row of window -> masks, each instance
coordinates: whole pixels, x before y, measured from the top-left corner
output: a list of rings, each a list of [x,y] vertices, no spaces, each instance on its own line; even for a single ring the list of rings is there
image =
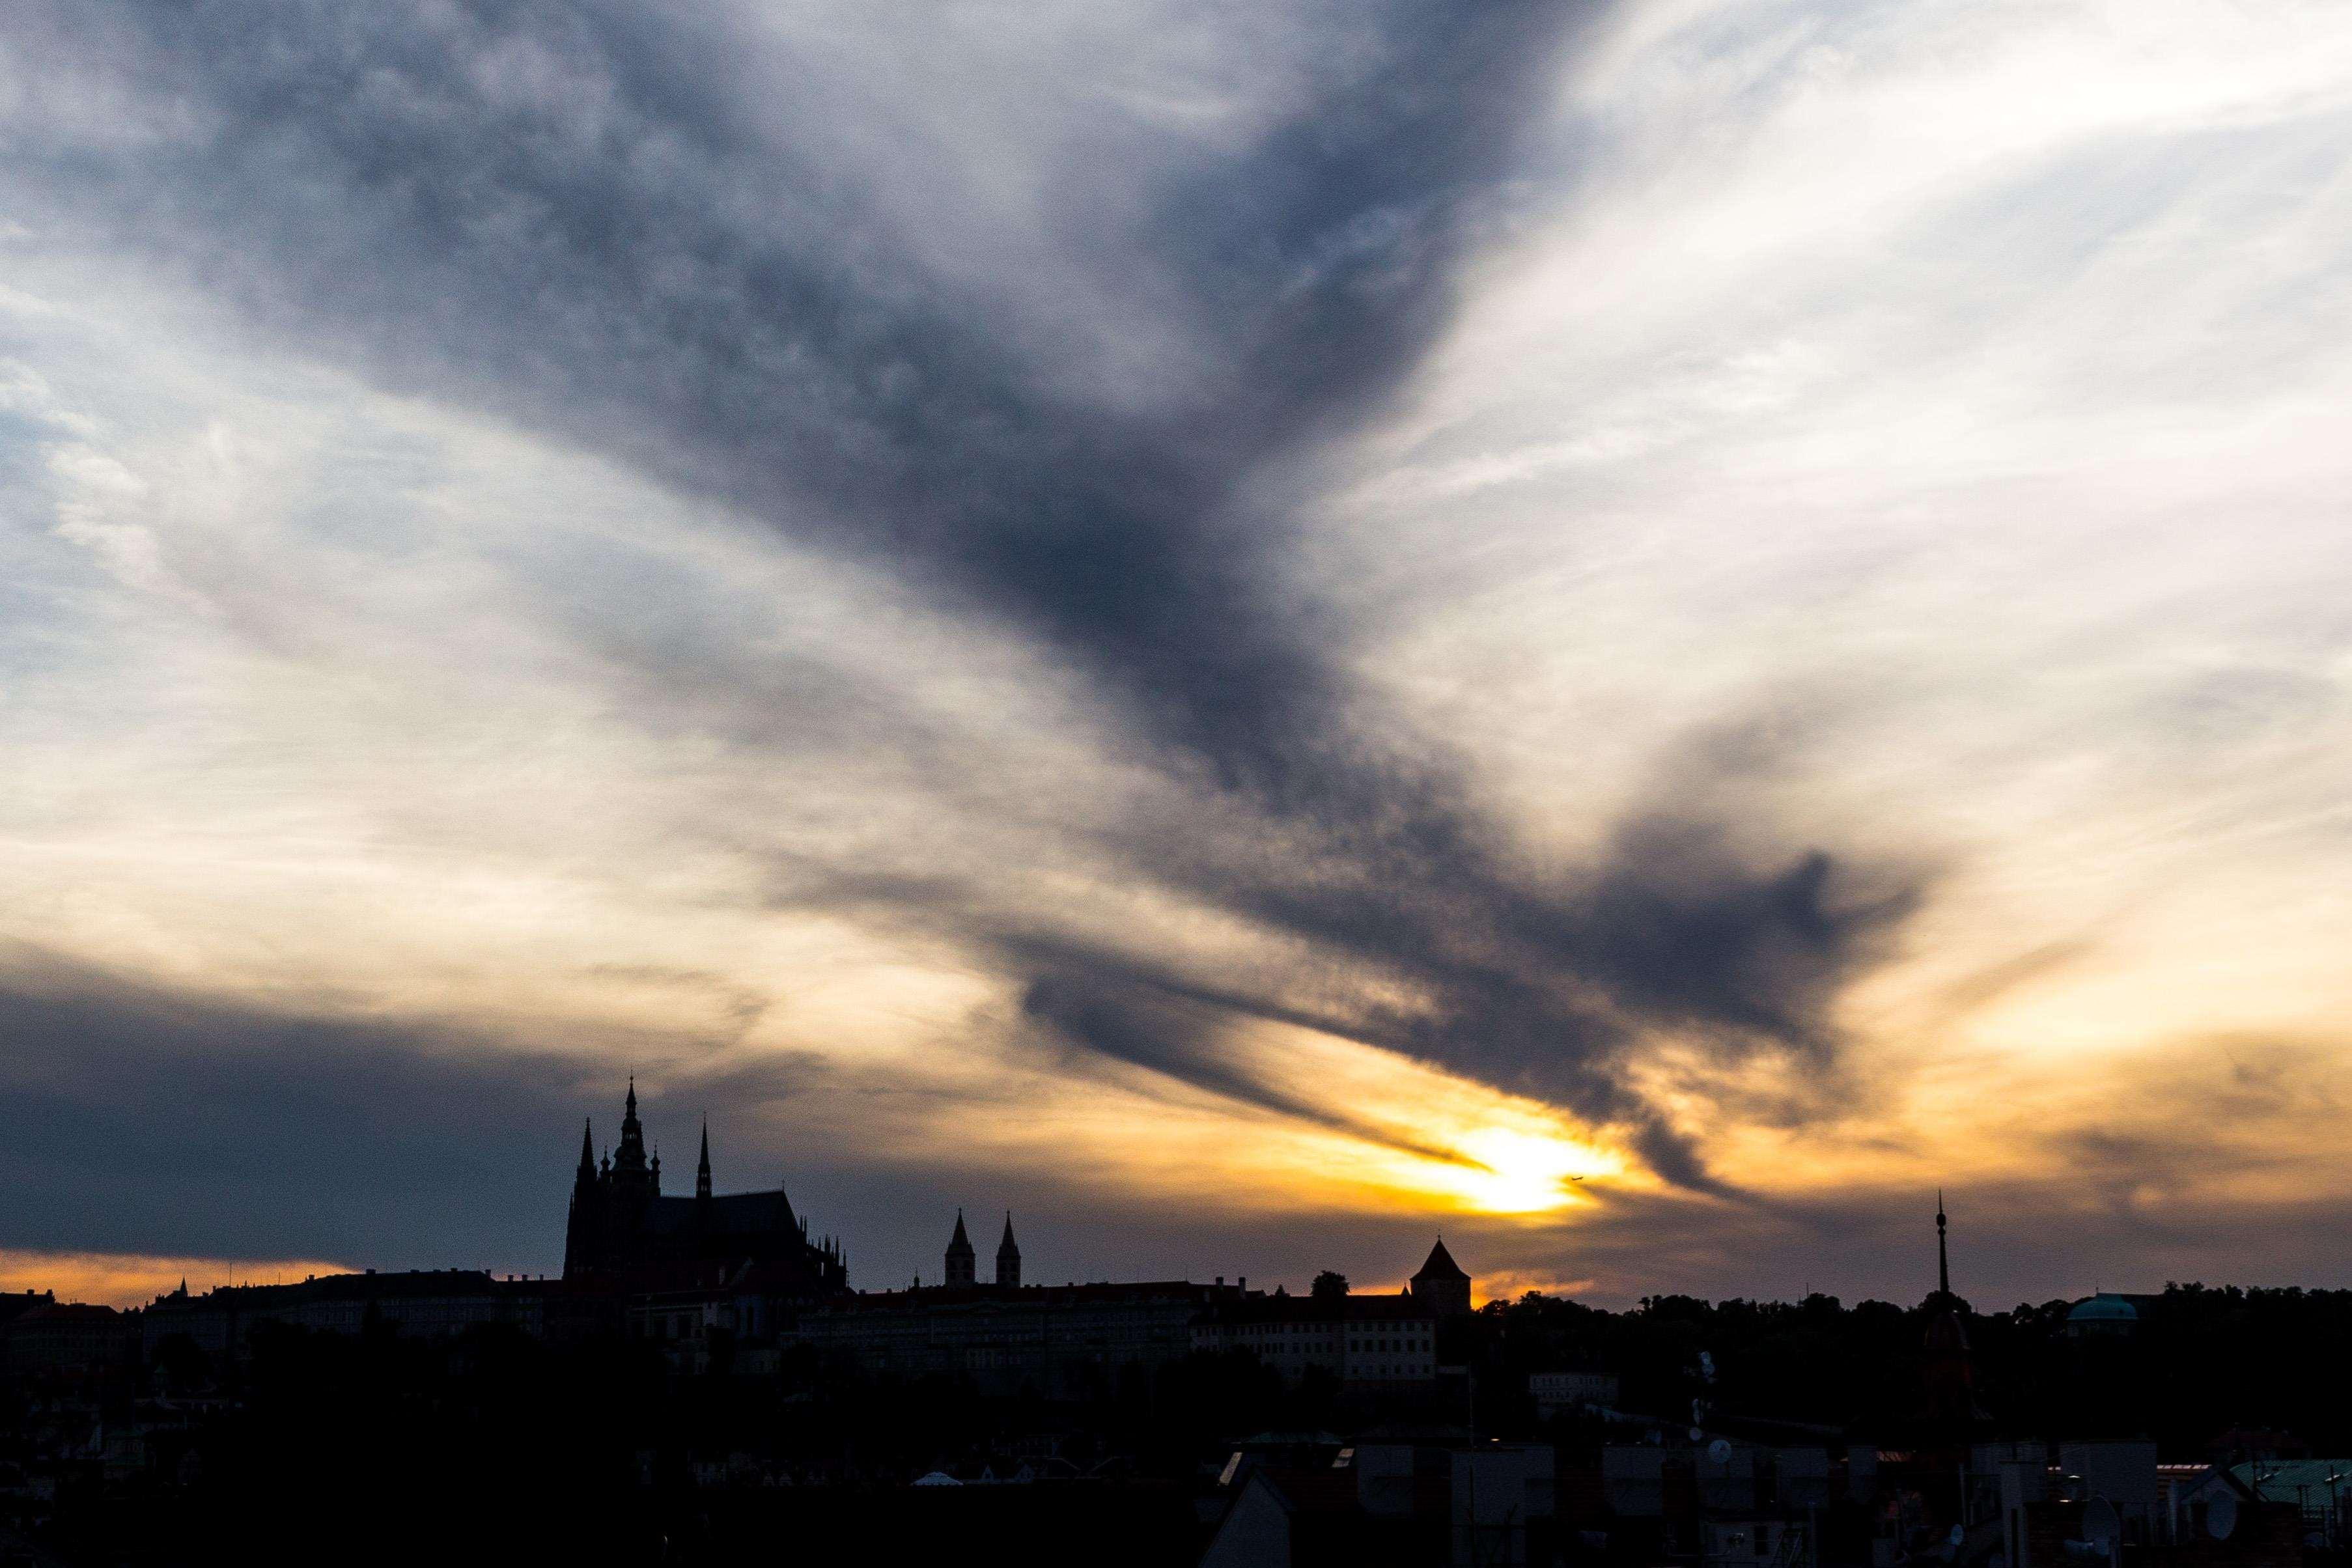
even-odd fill
[[[1350,1340],[1346,1348],[1349,1352],[1357,1354],[1395,1353],[1430,1353],[1433,1348],[1432,1342],[1424,1337],[1405,1339]],[[1254,1347],[1274,1355],[1291,1355],[1336,1354],[1340,1348],[1335,1342],[1324,1341],[1295,1344],[1286,1343],[1267,1347]]]

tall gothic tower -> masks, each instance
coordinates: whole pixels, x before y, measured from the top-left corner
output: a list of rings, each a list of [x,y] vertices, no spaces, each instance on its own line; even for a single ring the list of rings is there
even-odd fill
[[[1021,1256],[1015,1241],[1008,1210],[1002,1241],[997,1251],[995,1282],[1000,1288],[1017,1289],[1021,1282]]]
[[[565,1276],[572,1277],[595,1266],[598,1260],[598,1247],[604,1226],[604,1194],[593,1146],[593,1121],[583,1123],[583,1139],[568,1214],[564,1266]]]
[[[619,1144],[614,1153],[613,1176],[616,1191],[640,1191],[650,1196],[651,1174],[632,1076],[627,1091]]]
[[[945,1253],[945,1284],[950,1288],[972,1286],[976,1284],[976,1255],[967,1235],[962,1212],[959,1209],[954,1231]]]

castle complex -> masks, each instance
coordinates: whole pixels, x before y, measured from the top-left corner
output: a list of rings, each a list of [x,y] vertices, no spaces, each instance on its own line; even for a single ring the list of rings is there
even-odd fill
[[[1320,1366],[1349,1385],[1402,1392],[1434,1378],[1436,1323],[1471,1310],[1471,1282],[1439,1242],[1406,1291],[1395,1296],[1359,1294],[1328,1300],[1249,1290],[1245,1282],[1173,1280],[1026,1287],[1011,1215],[1005,1216],[992,1279],[984,1281],[963,1213],[957,1211],[938,1284],[895,1290],[852,1290],[844,1251],[831,1237],[813,1238],[782,1188],[722,1195],[714,1193],[707,1126],[692,1197],[663,1194],[659,1155],[648,1151],[632,1083],[615,1149],[601,1158],[586,1131],[572,1184],[561,1294],[549,1300],[550,1329],[593,1301],[617,1301],[627,1332],[656,1342],[679,1366],[705,1366],[724,1341],[733,1365],[754,1363],[793,1342],[895,1372],[967,1373],[984,1385],[1076,1391],[1129,1363],[1157,1363],[1202,1349],[1250,1348],[1294,1378]]]
[[[1438,1242],[1403,1292],[1297,1296],[1249,1289],[1245,1279],[1024,1284],[1021,1251],[1007,1213],[988,1281],[961,1210],[956,1215],[939,1283],[881,1290],[852,1289],[845,1250],[832,1237],[813,1237],[782,1187],[723,1194],[715,1192],[707,1125],[691,1195],[664,1194],[659,1154],[648,1146],[631,1083],[615,1147],[601,1155],[586,1128],[572,1184],[561,1279],[500,1279],[472,1271],[321,1276],[295,1284],[232,1288],[162,1297],[145,1313],[149,1354],[166,1336],[183,1335],[206,1353],[236,1359],[253,1328],[265,1322],[352,1332],[369,1321],[434,1336],[499,1323],[563,1343],[614,1333],[654,1342],[678,1370],[772,1373],[793,1347],[887,1373],[966,1376],[984,1391],[1098,1394],[1123,1367],[1158,1365],[1199,1351],[1249,1350],[1293,1382],[1318,1370],[1361,1394],[1409,1395],[1434,1385],[1439,1323],[1470,1313],[1472,1282]]]

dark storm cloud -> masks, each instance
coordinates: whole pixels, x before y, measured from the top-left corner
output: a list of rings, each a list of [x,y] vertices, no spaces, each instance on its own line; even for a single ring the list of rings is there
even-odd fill
[[[392,385],[478,404],[600,449],[827,546],[885,563],[957,605],[1035,635],[1091,674],[1160,764],[1211,782],[1265,825],[1244,861],[1138,841],[1131,858],[1152,877],[1405,985],[1410,1005],[1332,995],[1299,1014],[1623,1125],[1671,1180],[1707,1186],[1704,1161],[1624,1089],[1617,1068],[1644,1027],[1693,1031],[1724,1049],[1830,1055],[1825,1006],[1906,907],[1902,895],[1852,896],[1823,853],[1742,854],[1711,826],[1667,810],[1622,834],[1602,863],[1555,884],[1531,885],[1447,758],[1401,731],[1345,675],[1348,635],[1287,568],[1284,467],[1392,396],[1449,315],[1455,278],[1559,61],[1593,7],[1514,0],[1337,5],[1317,10],[1296,93],[1252,145],[1139,163],[1142,200],[1111,199],[1120,171],[1071,169],[1054,222],[1091,279],[1132,265],[1153,279],[1119,301],[1182,343],[1150,397],[1109,395],[1071,363],[1085,333],[1045,333],[985,290],[927,267],[897,204],[832,159],[818,118],[845,108],[839,86],[774,42],[669,8],[482,3],[468,6],[169,5],[57,9],[24,29],[71,93],[101,79],[170,132],[163,140],[60,137],[18,150],[55,210],[110,243],[167,257],[263,321]],[[1109,944],[1069,943],[1055,969],[1024,974],[1033,1013],[1067,1039],[1267,1105],[1279,1099],[1137,993]],[[1242,1012],[1291,1013],[1277,978],[1234,992]],[[1121,122],[1105,130],[1113,154],[1140,139]],[[890,106],[863,105],[887,141]]]
[[[850,1147],[808,1140],[809,1105],[841,1089],[814,1058],[772,1055],[715,1074],[692,1070],[702,1052],[692,1039],[605,1040],[591,1054],[513,1053],[511,1042],[415,1018],[364,1023],[303,1010],[276,1010],[137,984],[37,955],[14,954],[0,979],[0,1095],[12,1124],[11,1202],[0,1207],[0,1248],[323,1259],[388,1266],[500,1265],[552,1269],[559,1262],[568,1185],[585,1118],[604,1147],[617,1136],[622,1089],[612,1058],[635,1056],[652,1068],[641,1094],[649,1136],[671,1152],[671,1180],[688,1177],[699,1118],[714,1111],[721,1183],[728,1191],[797,1181],[814,1160],[836,1174],[865,1206],[818,1216],[826,1226],[873,1219],[887,1204],[887,1174]]]
[[[21,952],[0,979],[0,1098],[11,1122],[10,1202],[0,1205],[0,1249],[320,1260],[380,1267],[488,1266],[552,1271],[559,1266],[567,1194],[583,1118],[604,1146],[616,1137],[622,1091],[609,1057],[518,1056],[457,1028],[408,1020],[368,1023],[261,1008],[139,984]],[[721,1192],[784,1184],[814,1231],[850,1237],[861,1282],[875,1287],[935,1269],[956,1204],[1016,1208],[1034,1278],[1216,1270],[1227,1248],[1271,1260],[1280,1250],[1274,1221],[1228,1236],[1231,1216],[1137,1209],[1040,1176],[996,1176],[982,1188],[950,1150],[877,1148],[851,1124],[850,1102],[880,1088],[847,1080],[813,1058],[768,1057],[712,1070],[680,1068],[677,1042],[646,1042],[640,1099],[648,1138],[670,1152],[668,1181],[688,1180],[696,1137],[707,1116]],[[1018,1107],[978,1105],[966,1115],[1017,1114]]]
[[[297,1257],[435,1265],[544,1255],[546,1232],[560,1234],[562,1191],[550,1189],[551,1130],[577,1125],[593,1102],[584,1065],[516,1058],[455,1032],[289,1016],[125,985],[48,965],[33,983],[16,975],[0,986],[0,1077],[13,1130],[12,1202],[0,1206],[0,1246],[252,1258]]]
[[[1349,1132],[1357,1137],[1424,1158],[1457,1164],[1475,1164],[1456,1152],[1408,1137],[1345,1110],[1272,1086],[1227,1054],[1220,1043],[1233,1015],[1269,1017],[1271,1010],[1244,994],[1221,994],[1121,964],[1114,955],[1066,949],[1062,966],[1034,977],[1021,1000],[1024,1016],[1086,1053],[1146,1068],[1241,1102]]]
[[[1223,865],[1203,892],[1404,983],[1413,1005],[1368,1003],[1346,987],[1318,1005],[1273,999],[1238,976],[1219,986],[1186,980],[1111,947],[1028,935],[1004,944],[1019,965],[1052,974],[1045,1009],[1033,989],[1030,1006],[1094,1049],[1250,1102],[1285,1109],[1290,1098],[1241,1081],[1244,1071],[1209,1045],[1218,1024],[1244,1016],[1307,1027],[1437,1060],[1623,1127],[1639,1153],[1662,1177],[1688,1187],[1725,1193],[1696,1149],[1622,1086],[1613,1070],[1638,1044],[1635,1025],[1681,1027],[1731,1056],[1766,1049],[1802,1061],[1821,1099],[1836,1100],[1833,1045],[1822,1017],[1837,989],[1912,904],[1907,881],[1840,907],[1831,900],[1827,858],[1810,854],[1777,875],[1747,872],[1710,826],[1653,819],[1629,826],[1598,873],[1539,890],[1516,885],[1499,855],[1450,837],[1432,846],[1391,838],[1343,854],[1276,858],[1260,877]],[[1801,1120],[1807,1105],[1766,1108],[1778,1121]]]

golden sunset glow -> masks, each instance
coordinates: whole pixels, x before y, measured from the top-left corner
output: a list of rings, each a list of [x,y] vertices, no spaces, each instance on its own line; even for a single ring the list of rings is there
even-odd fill
[[[242,1261],[198,1258],[153,1258],[102,1253],[51,1253],[10,1249],[0,1251],[0,1292],[47,1291],[62,1300],[99,1303],[126,1308],[142,1306],[185,1283],[191,1292],[197,1293],[220,1286],[282,1283],[348,1269],[348,1265],[327,1262],[281,1259]]]

